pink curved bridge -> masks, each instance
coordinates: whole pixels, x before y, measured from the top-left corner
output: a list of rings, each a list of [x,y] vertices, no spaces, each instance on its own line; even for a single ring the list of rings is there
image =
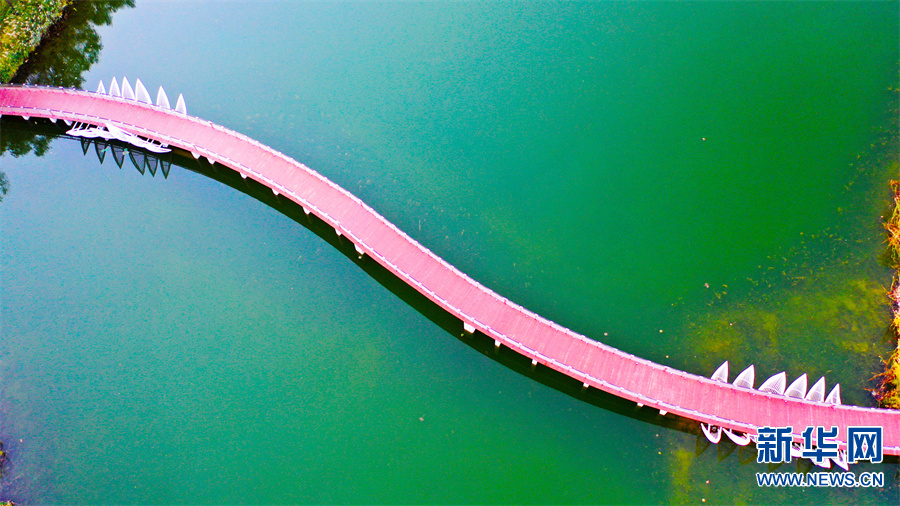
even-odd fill
[[[539,316],[484,287],[412,239],[356,197],[308,167],[245,136],[209,122],[165,108],[97,93],[57,88],[0,86],[0,115],[49,118],[115,128],[182,149],[225,166],[259,182],[311,212],[354,243],[358,253],[370,257],[461,321],[467,332],[479,331],[495,340],[495,346],[506,346],[538,363],[581,381],[586,388],[596,388],[663,412],[753,435],[760,426],[793,426],[796,440],[806,426],[838,426],[838,444],[845,449],[848,426],[883,426],[884,454],[900,455],[900,411],[815,402],[743,388],[680,371],[626,353],[583,336]]]

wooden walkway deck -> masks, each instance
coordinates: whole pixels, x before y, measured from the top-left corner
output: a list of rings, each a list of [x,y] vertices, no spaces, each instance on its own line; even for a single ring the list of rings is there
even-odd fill
[[[253,178],[323,220],[355,244],[358,252],[369,256],[406,283],[461,320],[467,331],[477,330],[543,366],[550,367],[588,386],[672,414],[754,435],[759,426],[792,426],[796,436],[807,426],[838,426],[840,446],[844,447],[847,426],[880,426],[884,428],[884,454],[900,455],[900,411],[818,403],[736,387],[651,362],[584,337],[539,316],[484,287],[416,242],[356,197],[304,165],[249,138],[213,123],[147,104],[84,91],[42,87],[0,86],[0,115],[53,118],[101,125],[110,124],[122,130],[187,150]]]

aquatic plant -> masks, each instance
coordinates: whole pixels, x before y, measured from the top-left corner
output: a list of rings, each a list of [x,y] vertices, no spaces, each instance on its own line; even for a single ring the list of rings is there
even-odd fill
[[[676,448],[671,453],[670,475],[671,493],[669,499],[672,504],[685,504],[697,502],[692,481],[691,471],[692,465],[695,461],[693,453],[683,448]]]

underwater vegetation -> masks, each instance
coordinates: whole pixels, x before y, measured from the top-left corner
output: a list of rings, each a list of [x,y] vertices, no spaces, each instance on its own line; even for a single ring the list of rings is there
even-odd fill
[[[837,266],[809,277],[800,285],[778,287],[767,299],[754,299],[722,305],[703,317],[692,319],[687,330],[699,336],[698,358],[709,363],[703,367],[711,371],[724,359],[739,360],[741,368],[752,363],[756,365],[758,377],[762,379],[781,371],[787,371],[789,378],[806,373],[813,379],[824,375],[829,386],[839,382],[845,387],[842,391],[847,402],[862,405],[872,403],[866,397],[863,380],[869,377],[877,366],[872,357],[883,347],[885,311],[882,286],[858,273],[846,275]]]

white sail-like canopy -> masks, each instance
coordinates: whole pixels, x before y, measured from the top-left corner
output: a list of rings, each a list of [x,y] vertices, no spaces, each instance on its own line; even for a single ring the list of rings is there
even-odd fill
[[[122,84],[122,94],[123,98],[133,100],[136,98],[133,89],[129,83],[126,77],[123,77]]]
[[[152,100],[147,90],[140,80],[141,79],[136,79],[135,90],[136,99],[141,102],[148,104],[152,104]]]
[[[790,386],[786,389],[785,395],[792,397],[803,399],[805,397],[807,389],[807,376],[805,373],[792,382]]]
[[[727,383],[728,381],[728,374],[729,364],[726,360],[713,374],[710,378],[716,381]]]
[[[820,377],[820,379],[811,387],[809,391],[805,397],[806,400],[817,402],[822,402],[824,398],[825,394],[825,381],[824,377]]]
[[[832,404],[842,404],[840,394],[840,385],[836,384],[826,398],[825,402]]]
[[[122,97],[122,94],[119,86],[117,82],[115,77],[113,77],[111,83],[109,91],[109,95],[118,97]]]
[[[838,458],[832,457],[829,459],[836,465],[845,471],[849,471],[849,464],[847,455],[845,450],[838,450]]]
[[[176,105],[175,110],[180,113],[186,115],[186,107],[184,99],[182,94],[179,94]]]
[[[755,380],[755,370],[753,365],[751,365],[739,374],[735,380],[734,383],[735,386],[746,388],[752,388]]]
[[[101,80],[100,82],[96,92],[100,94],[106,94],[106,90]]]
[[[769,378],[760,386],[759,390],[763,392],[774,393],[780,395],[784,393],[786,385],[786,372],[781,372]]]
[[[838,451],[838,457],[836,458],[832,457],[831,459],[834,464],[846,471],[849,469],[849,464],[846,450],[842,449]],[[840,384],[836,384],[825,399],[825,403],[836,404],[842,404],[840,396]]]
[[[170,103],[164,90],[162,86],[160,86],[157,96],[156,101],[156,105],[162,107],[166,108],[171,109]]]

